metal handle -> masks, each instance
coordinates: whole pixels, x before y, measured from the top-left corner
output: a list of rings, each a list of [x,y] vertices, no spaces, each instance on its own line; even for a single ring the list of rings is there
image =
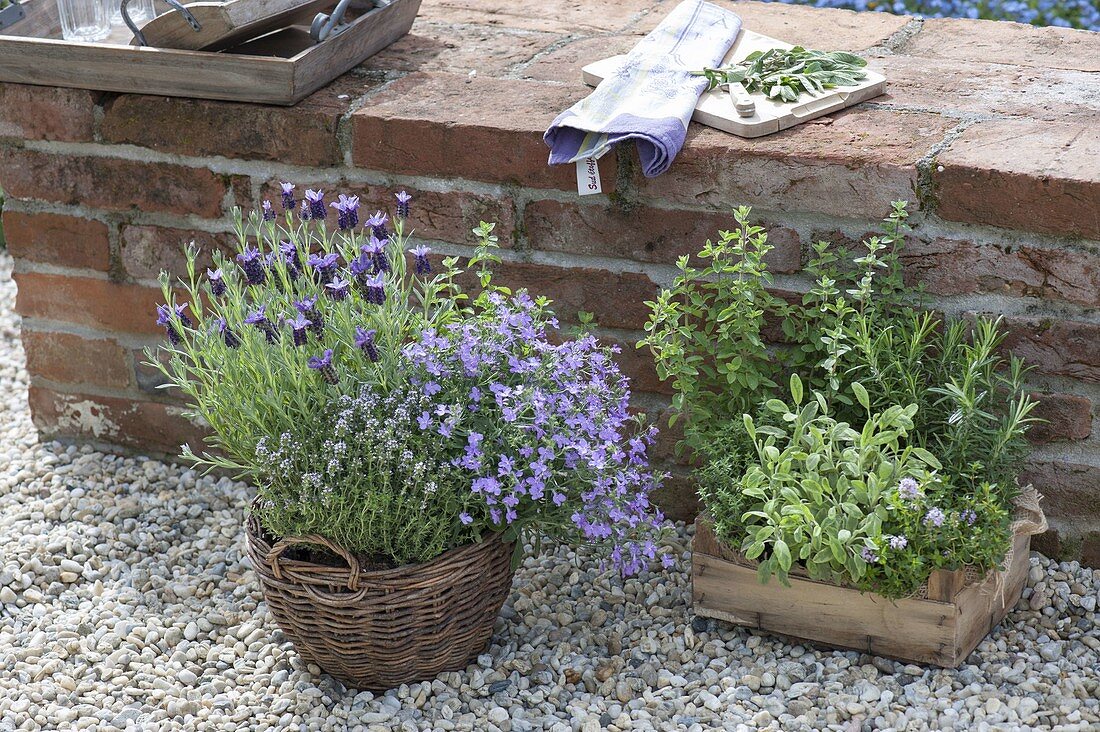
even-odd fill
[[[310,35],[314,42],[319,43],[345,30],[349,24],[343,22],[344,15],[352,0],[341,0],[330,14],[318,13],[311,24]],[[392,0],[374,0],[372,4],[375,9],[383,8],[391,4]]]
[[[124,22],[133,33],[140,46],[149,46],[143,34],[130,17],[127,8],[130,0],[122,0],[121,5],[121,12]],[[189,10],[177,0],[162,0],[172,8],[182,14],[185,19],[194,31],[201,31],[202,26]]]

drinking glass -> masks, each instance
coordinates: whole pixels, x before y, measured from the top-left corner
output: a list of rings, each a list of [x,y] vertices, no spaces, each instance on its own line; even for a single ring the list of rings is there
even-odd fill
[[[127,7],[131,19],[139,27],[156,17],[153,0],[131,0]],[[111,25],[123,25],[121,10],[121,0],[102,0],[109,18]]]
[[[70,41],[91,42],[101,41],[110,34],[110,23],[102,0],[57,0],[63,38]]]

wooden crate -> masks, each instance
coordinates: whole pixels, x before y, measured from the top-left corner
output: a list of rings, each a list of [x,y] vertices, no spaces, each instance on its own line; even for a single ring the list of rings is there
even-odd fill
[[[0,81],[121,92],[253,102],[284,105],[294,104],[409,32],[422,0],[394,0],[384,7],[375,8],[351,20],[347,29],[319,43],[313,43],[306,28],[292,27],[226,51],[212,52],[129,46],[129,38],[116,38],[116,42],[80,43],[61,40],[54,0],[33,0],[23,5],[28,16],[0,33]]]
[[[966,584],[963,571],[937,571],[929,578],[928,599],[909,598],[892,601],[874,594],[793,576],[787,588],[774,578],[762,585],[754,566],[721,544],[715,536],[711,519],[701,515],[696,522],[692,571],[693,601],[696,614],[774,633],[901,660],[957,668],[1018,601],[1028,574],[1030,535],[1016,535],[1010,564],[1001,578],[1003,591],[999,591],[996,571],[977,582]]]

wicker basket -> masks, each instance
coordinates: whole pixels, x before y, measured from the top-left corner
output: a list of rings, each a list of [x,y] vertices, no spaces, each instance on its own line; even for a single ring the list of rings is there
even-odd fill
[[[497,616],[510,589],[513,572],[511,561],[514,545],[502,541],[498,534],[482,542],[453,549],[426,563],[374,571],[362,571],[355,556],[319,536],[288,537],[271,544],[254,516],[247,523],[248,554],[259,576],[266,603],[280,627],[303,657],[355,688],[377,691],[434,677],[443,672],[462,669],[487,646]],[[283,557],[293,545],[322,545],[344,559],[348,566],[331,566]]]

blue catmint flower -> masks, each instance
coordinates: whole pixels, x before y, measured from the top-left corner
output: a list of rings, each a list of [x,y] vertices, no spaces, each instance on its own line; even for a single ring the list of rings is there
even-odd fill
[[[371,304],[381,305],[385,303],[385,276],[383,272],[379,272],[367,279],[366,292],[365,298]]]
[[[401,219],[407,219],[409,216],[409,203],[413,197],[405,191],[403,190],[394,195],[397,199],[396,212],[396,216]]]
[[[279,339],[279,335],[276,328],[266,316],[266,306],[261,306],[256,310],[249,314],[245,319],[245,323],[254,326],[264,334],[267,341],[272,344],[277,343]]]
[[[365,225],[371,229],[373,236],[379,240],[384,241],[388,239],[390,234],[387,227],[388,215],[378,210],[377,212],[366,220]]]
[[[312,322],[299,312],[295,318],[288,321],[292,331],[293,342],[296,347],[300,347],[306,345],[308,338],[308,331]]]
[[[305,192],[305,201],[308,205],[311,220],[324,220],[327,214],[324,199],[324,192],[320,190],[315,191],[308,188]]]
[[[258,249],[246,245],[245,249],[235,257],[241,266],[249,285],[259,286],[266,282],[267,276],[263,264],[263,257]]]
[[[908,544],[908,540],[906,536],[902,535],[887,535],[888,542],[891,549],[898,550],[904,549]]]
[[[219,331],[223,338],[223,341],[227,347],[234,349],[238,348],[241,343],[239,339],[236,335],[230,328],[225,318],[218,318],[216,322]]]
[[[332,281],[324,286],[327,294],[334,300],[340,301],[346,299],[349,293],[351,285],[350,281],[335,277]]]
[[[333,349],[326,349],[321,357],[312,357],[308,359],[307,364],[308,368],[318,371],[324,381],[329,384],[336,385],[339,381],[337,373],[332,365]]]
[[[273,221],[276,219],[276,215],[270,201],[266,199],[262,201],[262,217],[264,221]]]
[[[296,205],[295,197],[293,192],[295,187],[292,183],[286,182],[280,182],[281,192],[281,200],[282,206],[285,212],[293,212]]]
[[[208,267],[207,272],[211,295],[218,297],[224,295],[227,290],[227,286],[224,280],[223,273],[220,268],[211,271]]]
[[[379,362],[380,356],[377,347],[375,343],[376,329],[367,330],[358,326],[356,328],[354,342],[357,347],[365,353],[369,361],[374,362]]]
[[[941,527],[946,519],[944,512],[939,507],[931,507],[926,513],[922,521],[928,526]]]
[[[293,305],[297,311],[306,317],[311,322],[310,329],[318,339],[323,336],[324,324],[324,318],[320,311],[316,308],[317,296],[310,296],[294,302]]]
[[[421,245],[409,250],[414,257],[415,263],[415,273],[418,275],[424,275],[431,272],[431,266],[427,256],[431,250],[427,245]]]

